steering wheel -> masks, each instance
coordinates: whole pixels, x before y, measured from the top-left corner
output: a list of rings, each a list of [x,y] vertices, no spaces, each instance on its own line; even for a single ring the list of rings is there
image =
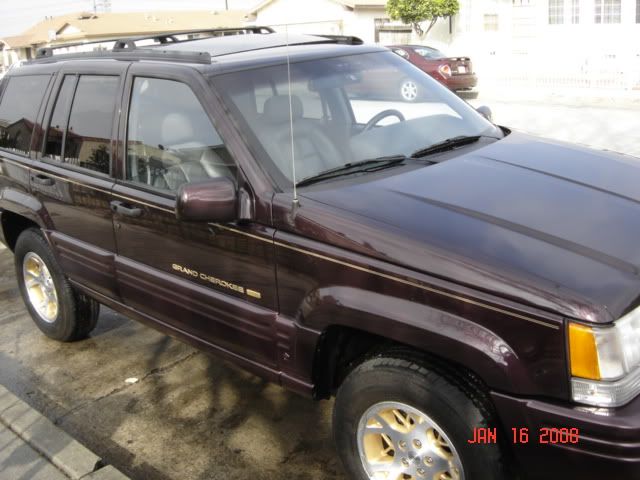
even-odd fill
[[[383,119],[387,117],[394,116],[398,118],[401,122],[405,121],[404,115],[399,111],[395,109],[389,109],[382,111],[377,114],[368,121],[363,130],[362,133],[366,132],[372,128],[376,125]]]

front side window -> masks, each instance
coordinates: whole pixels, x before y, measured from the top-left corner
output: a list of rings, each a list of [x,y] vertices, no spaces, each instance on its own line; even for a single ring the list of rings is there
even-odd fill
[[[4,92],[0,106],[0,148],[20,154],[28,154],[37,114],[49,79],[49,75],[36,75],[34,76],[15,76],[10,78]]]
[[[294,162],[297,182],[345,164],[398,155],[408,156],[417,151],[450,138],[462,136],[487,135],[498,138],[503,134],[457,96],[428,75],[390,51],[385,51],[291,63],[290,72],[292,97],[288,96],[288,73],[286,64],[224,74],[211,78],[215,88],[221,94],[249,147],[277,184],[287,188],[293,181]],[[415,94],[409,101],[403,94],[409,86]],[[319,105],[323,107],[324,114],[318,119]]]
[[[68,164],[105,174],[109,174],[109,169],[111,153],[111,139],[113,119],[119,81],[119,77],[83,75],[79,78],[70,113],[64,149],[64,162]]]
[[[127,163],[126,176],[127,180],[165,191],[174,192],[183,184],[224,176],[235,179],[236,173],[235,166],[222,140],[193,91],[184,83],[168,80],[138,77],[134,81],[128,120],[127,153]]]
[[[595,0],[595,23],[600,24],[617,24],[621,23],[621,0]]]

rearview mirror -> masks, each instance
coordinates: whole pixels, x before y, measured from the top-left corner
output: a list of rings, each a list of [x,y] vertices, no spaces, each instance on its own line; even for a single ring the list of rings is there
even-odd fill
[[[479,113],[489,121],[492,122],[492,113],[491,109],[487,106],[482,105],[475,110]]]
[[[207,222],[229,222],[237,219],[237,194],[236,187],[233,181],[226,177],[221,177],[195,183],[184,184],[178,189],[175,210],[176,217],[182,221]]]

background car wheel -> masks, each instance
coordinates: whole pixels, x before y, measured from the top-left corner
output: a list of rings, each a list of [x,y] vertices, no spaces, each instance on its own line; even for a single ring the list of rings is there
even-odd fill
[[[350,478],[360,480],[382,478],[388,479],[497,480],[505,480],[501,451],[497,444],[469,444],[467,440],[474,438],[474,428],[494,426],[490,413],[481,400],[482,394],[473,395],[471,385],[468,393],[461,385],[439,372],[411,359],[390,354],[365,361],[350,373],[338,390],[333,415],[334,436],[337,448]]]
[[[420,91],[418,86],[416,82],[410,79],[406,79],[401,82],[400,88],[400,94],[403,100],[410,102],[416,101],[418,99]]]
[[[36,229],[28,229],[21,233],[17,241],[14,254],[17,279],[24,302],[32,318],[40,330],[50,338],[61,341],[72,341],[86,337],[96,326],[99,313],[99,303],[92,299],[74,290],[65,277],[42,233]]]

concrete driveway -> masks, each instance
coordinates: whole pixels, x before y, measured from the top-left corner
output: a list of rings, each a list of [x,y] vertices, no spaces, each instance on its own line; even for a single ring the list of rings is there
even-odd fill
[[[71,344],[61,344],[45,338],[31,321],[21,300],[15,279],[12,253],[2,247],[0,256],[0,382],[104,459],[134,479],[172,480],[285,479],[344,479],[341,467],[335,455],[330,434],[331,402],[311,402],[218,359],[209,357],[183,344],[106,309],[102,310],[98,327],[89,339]]]

